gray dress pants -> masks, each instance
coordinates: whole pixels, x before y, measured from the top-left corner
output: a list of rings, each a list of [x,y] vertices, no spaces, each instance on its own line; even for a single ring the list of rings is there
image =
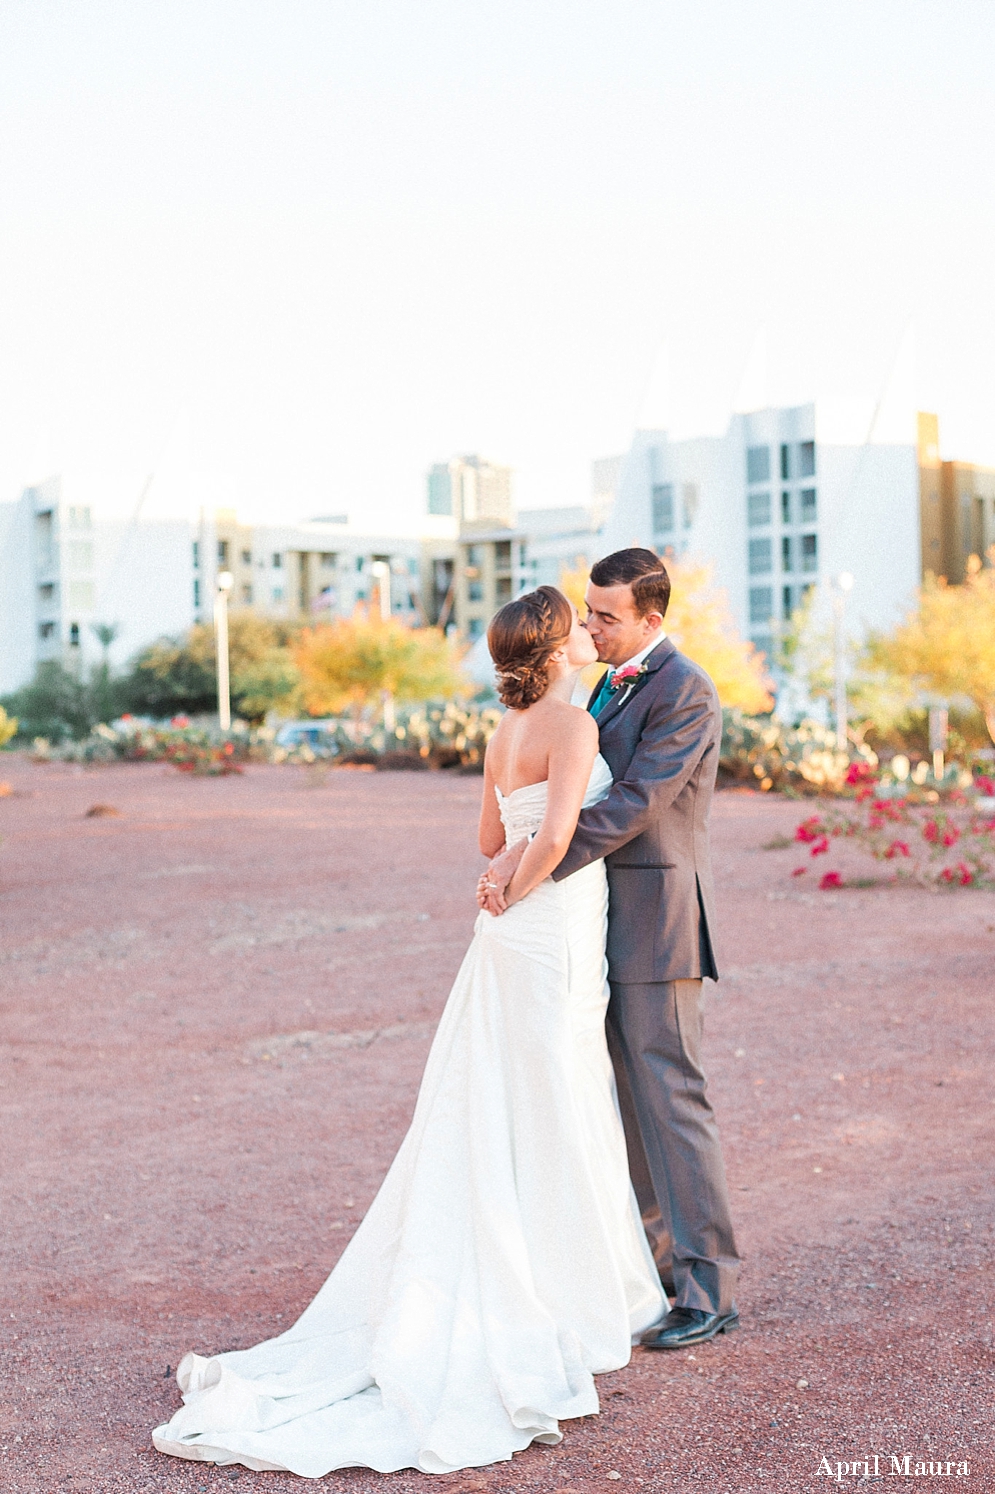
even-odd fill
[[[731,1309],[739,1260],[732,1230],[727,1186],[716,1121],[706,1093],[706,1082],[701,1066],[702,980],[644,984],[612,983],[607,1016],[608,1043],[616,1075],[632,1180],[661,1280],[675,1295],[675,1305],[717,1313]]]

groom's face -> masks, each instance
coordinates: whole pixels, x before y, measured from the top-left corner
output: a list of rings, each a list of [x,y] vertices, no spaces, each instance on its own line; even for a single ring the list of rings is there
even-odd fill
[[[599,660],[616,668],[641,651],[662,627],[662,617],[655,611],[641,617],[636,610],[631,586],[625,583],[601,588],[589,582],[586,593],[587,615],[586,628],[597,648]]]

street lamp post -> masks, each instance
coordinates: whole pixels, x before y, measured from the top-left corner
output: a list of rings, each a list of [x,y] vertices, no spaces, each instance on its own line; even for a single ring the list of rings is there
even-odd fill
[[[214,614],[216,641],[217,684],[219,724],[221,731],[229,731],[231,724],[229,649],[228,628],[228,595],[234,583],[234,576],[226,570],[217,574]]]
[[[847,571],[837,575],[833,602],[834,618],[834,635],[835,715],[837,746],[840,751],[847,751],[847,727],[848,719],[847,696],[847,669],[845,619],[846,599],[854,584],[854,576]]]
[[[391,585],[390,581],[391,571],[389,562],[383,561],[374,561],[371,568],[373,576],[377,578],[381,617],[382,621],[389,621],[392,613],[391,602]]]
[[[391,570],[389,562],[380,560],[372,563],[372,573],[377,580],[379,593],[381,618],[385,622],[389,622],[392,614],[391,603]],[[393,695],[386,687],[381,692],[385,736],[396,738],[396,716]]]

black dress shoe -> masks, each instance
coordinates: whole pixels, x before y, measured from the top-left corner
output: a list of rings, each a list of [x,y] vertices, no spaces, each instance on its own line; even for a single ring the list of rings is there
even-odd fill
[[[677,1306],[673,1308],[664,1319],[641,1336],[640,1344],[648,1349],[677,1350],[690,1347],[710,1340],[718,1334],[733,1330],[739,1326],[739,1311],[734,1308],[724,1313],[708,1313],[702,1310]]]

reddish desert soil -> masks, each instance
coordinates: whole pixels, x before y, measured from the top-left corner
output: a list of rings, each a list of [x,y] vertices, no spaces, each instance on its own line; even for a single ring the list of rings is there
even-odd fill
[[[4,756],[2,774],[14,792],[0,799],[0,929],[3,1272],[0,1487],[9,1494],[61,1491],[287,1491],[308,1486],[290,1476],[168,1461],[151,1450],[148,1432],[179,1404],[171,1371],[185,1350],[243,1347],[288,1325],[321,1284],[372,1197],[408,1122],[432,1031],[472,929],[478,778],[251,767],[243,777],[192,780],[160,765],[84,770]],[[962,1489],[995,1489],[992,1325],[995,897],[988,893],[875,888],[824,893],[790,873],[800,854],[761,847],[792,829],[803,811],[784,801],[727,791],[713,814],[724,978],[708,991],[708,1067],[724,1142],[742,1254],[741,1331],[687,1355],[636,1352],[630,1367],[601,1381],[603,1415],[568,1425],[561,1448],[532,1448],[509,1463],[433,1481],[451,1490],[540,1491],[826,1489],[819,1461],[904,1458],[969,1462]],[[422,1474],[332,1473],[319,1486],[352,1494],[405,1494],[430,1487]],[[85,816],[98,803],[119,813]]]

